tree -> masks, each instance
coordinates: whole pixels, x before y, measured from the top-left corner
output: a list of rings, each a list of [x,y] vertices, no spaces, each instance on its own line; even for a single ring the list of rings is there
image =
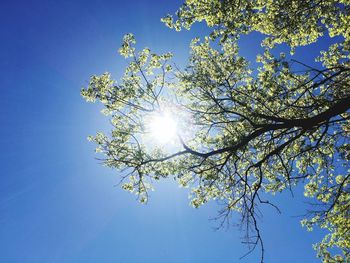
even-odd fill
[[[350,262],[350,100],[350,2],[346,0],[331,1],[305,0],[253,0],[187,0],[176,13],[176,20],[170,14],[161,20],[168,26],[176,30],[189,29],[193,23],[204,21],[212,32],[202,40],[195,38],[191,44],[191,53],[187,69],[179,70],[170,62],[172,53],[158,55],[146,48],[137,53],[134,46],[136,40],[132,34],[126,35],[119,53],[131,61],[120,83],[113,80],[109,73],[91,77],[89,86],[81,91],[87,101],[100,101],[104,106],[103,114],[110,115],[113,128],[110,136],[100,133],[90,139],[98,144],[97,151],[104,153],[106,165],[120,170],[124,189],[137,194],[141,202],[146,202],[153,181],[172,176],[183,186],[191,188],[191,204],[196,207],[216,198],[223,205],[218,217],[225,223],[233,211],[241,213],[241,222],[247,229],[246,237],[251,249],[261,246],[261,263],[264,258],[264,247],[257,220],[258,206],[265,204],[277,207],[266,199],[269,194],[291,189],[299,183],[305,185],[305,196],[312,198],[314,204],[301,223],[311,230],[316,225],[330,232],[315,247],[318,256],[325,262]],[[150,131],[148,122],[155,116],[163,116],[168,114],[176,117],[177,136],[172,145],[151,144],[146,138]],[[250,62],[239,54],[238,41],[242,35],[248,35],[255,30],[264,36],[262,43],[265,52],[256,56],[257,67],[253,68]],[[298,61],[293,58],[297,47],[317,43],[319,38],[334,37],[336,43],[331,45],[313,61]],[[290,54],[276,54],[275,47],[282,45]]]

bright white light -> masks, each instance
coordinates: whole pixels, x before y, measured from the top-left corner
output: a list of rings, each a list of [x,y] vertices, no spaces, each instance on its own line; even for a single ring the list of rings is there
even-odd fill
[[[149,124],[151,136],[158,142],[162,144],[164,144],[174,142],[177,136],[177,124],[176,122],[169,113],[161,113],[152,117]]]

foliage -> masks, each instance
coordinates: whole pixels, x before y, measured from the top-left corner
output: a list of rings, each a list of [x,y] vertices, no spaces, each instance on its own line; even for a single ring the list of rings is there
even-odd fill
[[[97,76],[92,76],[88,87],[82,90],[82,95],[89,101],[99,100],[104,106],[103,114],[110,115],[113,128],[110,136],[100,133],[90,139],[98,144],[97,151],[104,152],[106,165],[120,170],[123,179],[129,179],[121,186],[126,190],[136,193],[142,202],[146,202],[153,181],[172,176],[184,187],[191,187],[191,203],[195,208],[215,198],[224,204],[219,216],[225,222],[234,210],[242,214],[241,223],[247,226],[247,242],[253,245],[251,249],[258,245],[262,248],[261,262],[263,262],[263,244],[257,221],[259,204],[275,205],[262,198],[269,194],[291,189],[299,183],[305,184],[305,196],[313,198],[316,208],[309,212],[302,222],[310,231],[315,225],[330,231],[323,240],[315,246],[318,256],[325,262],[349,262],[350,258],[350,117],[349,113],[350,103],[350,1],[282,0],[188,0],[177,12],[175,19],[169,15],[162,19],[167,26],[176,30],[189,29],[193,23],[204,21],[211,30],[210,35],[202,40],[195,38],[191,44],[191,53],[187,68],[182,71],[174,68],[170,62],[172,55],[168,53],[160,55],[153,53],[147,47],[138,53],[134,50],[135,40],[132,34],[126,35],[119,53],[131,61],[119,84],[107,73]],[[147,117],[166,110],[179,117],[179,136],[176,146],[168,148],[156,144],[151,146],[143,139],[147,132]],[[316,43],[322,37],[335,37],[336,42],[314,59],[320,62],[317,69],[314,62],[290,60],[283,53],[276,55],[273,48],[280,44],[288,44],[292,56],[297,47]],[[264,52],[256,57],[259,67],[253,68],[247,60],[239,54],[238,41],[240,37],[255,31],[262,33]],[[190,124],[192,133],[184,133]]]

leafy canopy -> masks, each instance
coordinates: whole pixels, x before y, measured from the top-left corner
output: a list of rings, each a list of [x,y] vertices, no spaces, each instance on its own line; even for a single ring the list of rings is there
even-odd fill
[[[350,1],[282,0],[187,0],[176,13],[175,18],[169,15],[161,20],[168,26],[177,30],[188,29],[195,23],[204,21],[212,32],[203,39],[193,38],[188,65],[183,71],[178,69],[171,63],[172,53],[157,54],[146,48],[139,52],[135,51],[135,38],[131,33],[125,36],[119,53],[130,61],[120,82],[114,81],[109,73],[92,76],[89,85],[81,93],[87,101],[99,101],[104,105],[103,114],[110,116],[113,127],[110,135],[101,133],[88,138],[98,144],[97,151],[104,154],[106,166],[119,169],[123,180],[123,189],[136,193],[141,202],[146,202],[153,182],[168,177],[174,177],[181,186],[191,188],[191,204],[196,207],[216,198],[223,206],[218,216],[225,222],[234,210],[241,214],[241,223],[247,226],[246,236],[253,250],[258,244],[261,248],[261,263],[264,258],[263,242],[257,222],[258,206],[265,204],[275,206],[266,199],[267,194],[290,190],[299,183],[305,184],[305,196],[312,198],[315,205],[302,222],[310,231],[315,226],[327,229],[328,233],[319,243],[314,246],[323,262],[350,262],[350,114]],[[149,134],[148,123],[151,117],[165,112],[175,116],[177,125],[177,136],[171,144],[165,145],[146,139]],[[259,67],[253,68],[250,62],[239,54],[238,39],[243,36],[255,31],[265,36],[262,42],[264,53],[255,55]],[[317,57],[318,64],[313,61],[297,61],[292,58],[297,47],[316,43],[321,37],[332,37],[337,40]],[[281,44],[288,47],[290,55],[276,54],[274,48]]]

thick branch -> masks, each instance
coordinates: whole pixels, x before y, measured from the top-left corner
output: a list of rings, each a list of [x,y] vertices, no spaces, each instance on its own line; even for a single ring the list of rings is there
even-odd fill
[[[330,119],[349,110],[350,106],[350,97],[345,98],[340,100],[330,108],[323,112],[315,116],[309,118],[299,119],[286,119],[286,118],[270,116],[262,114],[258,114],[258,116],[271,121],[280,122],[295,127],[301,127],[305,129],[309,129],[317,125],[322,122]]]

